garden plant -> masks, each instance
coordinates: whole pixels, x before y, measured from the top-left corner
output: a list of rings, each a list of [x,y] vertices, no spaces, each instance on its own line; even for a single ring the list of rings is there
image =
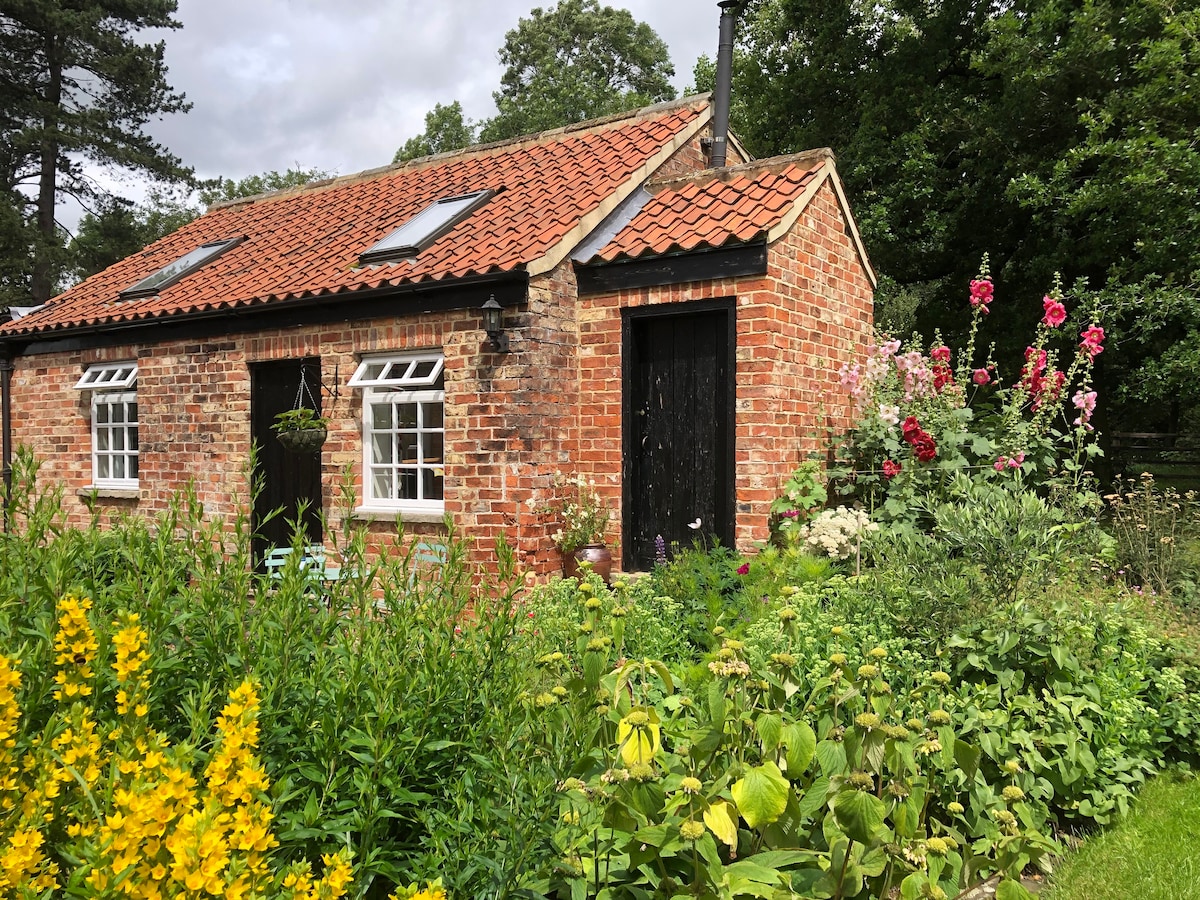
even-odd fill
[[[421,567],[403,534],[381,554],[367,554],[365,533],[348,526],[335,536],[343,577],[316,586],[294,562],[273,579],[255,571],[247,515],[214,520],[188,492],[156,519],[97,516],[87,528],[65,527],[58,493],[24,452],[15,461],[0,557],[0,897],[481,897],[942,898],[991,878],[1002,900],[1027,897],[1021,875],[1052,872],[1065,840],[1119,822],[1157,772],[1195,765],[1200,736],[1200,645],[1193,622],[1198,504],[1140,479],[1103,497],[1088,469],[1096,451],[1091,367],[1103,348],[1103,327],[1089,313],[1075,320],[1053,291],[1021,372],[1001,374],[978,349],[988,316],[1004,309],[984,272],[970,287],[975,322],[964,349],[907,347],[886,336],[844,377],[859,423],[838,441],[836,464],[802,461],[772,509],[773,539],[749,557],[723,546],[672,548],[650,572],[605,582],[591,571],[527,589],[503,540],[491,571],[472,571],[452,531],[445,566]]]

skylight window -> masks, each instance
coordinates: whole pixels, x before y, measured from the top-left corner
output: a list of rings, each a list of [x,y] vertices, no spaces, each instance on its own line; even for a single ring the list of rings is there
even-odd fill
[[[467,194],[437,200],[393,232],[360,255],[360,261],[365,264],[387,261],[416,255],[465,219],[494,195],[493,190],[483,190]]]
[[[124,300],[135,299],[154,295],[238,244],[242,239],[239,237],[207,243],[192,251],[130,287],[120,292],[119,297]]]

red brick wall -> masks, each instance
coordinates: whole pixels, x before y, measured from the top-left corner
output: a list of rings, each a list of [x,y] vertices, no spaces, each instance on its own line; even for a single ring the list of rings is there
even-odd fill
[[[827,181],[791,231],[769,246],[767,275],[630,290],[584,297],[580,303],[580,454],[577,467],[601,482],[614,509],[620,508],[621,388],[621,308],[736,297],[736,544],[743,551],[768,537],[769,504],[779,495],[783,482],[807,453],[820,447],[819,431],[842,431],[850,424],[848,405],[837,372],[841,364],[863,354],[872,332],[872,289],[845,228],[833,190]]]
[[[446,508],[465,533],[489,547],[492,526],[504,523],[505,470],[496,451],[507,440],[500,403],[510,387],[504,365],[510,358],[489,353],[474,310],[402,319],[259,332],[211,341],[182,341],[147,346],[132,344],[90,351],[18,357],[12,381],[14,442],[30,447],[43,464],[39,478],[44,485],[60,483],[65,487],[64,510],[71,524],[84,524],[91,515],[85,503],[91,482],[90,405],[74,386],[84,368],[94,362],[138,359],[139,487],[137,499],[100,498],[102,511],[135,510],[149,514],[162,510],[173,493],[192,480],[208,515],[230,518],[249,501],[244,477],[250,446],[250,364],[261,361],[320,356],[324,382],[332,388],[336,371],[340,384],[337,399],[323,397],[324,412],[332,418],[329,438],[323,449],[323,506],[334,531],[344,518],[338,504],[339,474],[347,464],[355,474],[356,492],[362,497],[361,393],[345,387],[362,354],[392,350],[443,349],[447,359]],[[396,528],[391,522],[373,522],[368,526],[381,544]],[[441,530],[436,524],[409,524],[405,531],[419,533]],[[549,426],[549,415],[536,420]]]

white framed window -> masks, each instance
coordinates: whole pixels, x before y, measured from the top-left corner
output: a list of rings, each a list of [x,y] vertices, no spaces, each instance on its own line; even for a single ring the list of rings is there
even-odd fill
[[[91,392],[92,484],[100,488],[133,489],[138,488],[138,407],[136,389],[137,367],[133,362],[97,364],[89,367],[74,387]]]
[[[364,507],[382,510],[440,512],[444,510],[444,361],[442,354],[427,352],[364,358],[349,381],[349,386],[363,390],[363,443]]]

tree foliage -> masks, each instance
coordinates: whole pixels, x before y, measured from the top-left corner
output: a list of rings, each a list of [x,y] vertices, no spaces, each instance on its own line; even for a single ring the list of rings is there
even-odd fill
[[[931,4],[918,0],[751,0],[740,22],[735,68],[734,126],[755,152],[769,154],[833,146],[873,261],[883,277],[878,299],[885,310],[894,298],[918,299],[917,322],[925,330],[962,328],[967,315],[962,291],[986,251],[1004,297],[1024,297],[1028,305],[994,318],[1002,351],[1012,359],[1023,349],[1018,338],[1041,313],[1041,296],[1057,270],[1078,298],[1086,293],[1105,306],[1115,333],[1098,374],[1106,399],[1125,399],[1116,423],[1163,430],[1177,428],[1181,393],[1196,373],[1200,264],[1200,97],[1193,84],[1200,67],[1200,15],[1195,4],[1173,0],[1016,0],[1006,3],[960,0]],[[711,78],[711,64],[701,63],[696,80]]]
[[[316,168],[306,169],[297,167],[281,172],[274,170],[236,180],[229,178],[220,177],[202,185],[199,192],[199,197],[204,206],[211,206],[217,203],[278,191],[299,187],[331,177],[329,172]]]
[[[459,100],[445,106],[439,103],[425,115],[425,131],[408,139],[394,155],[393,163],[401,163],[417,158],[462,149],[475,142],[476,124],[463,116],[463,110]]]
[[[505,67],[500,90],[493,94],[499,113],[482,125],[480,137],[485,142],[544,130],[675,97],[670,80],[674,73],[666,43],[646,24],[636,21],[627,10],[600,5],[596,0],[561,0],[556,7],[536,8],[507,34],[498,56]]]
[[[191,171],[142,130],[151,117],[187,110],[187,103],[167,84],[163,42],[141,43],[136,35],[145,28],[177,28],[175,0],[20,0],[0,7],[0,191],[4,199],[4,238],[17,252],[7,263],[5,292],[43,303],[51,294],[58,265],[64,260],[63,240],[54,218],[55,204],[65,193],[88,205],[104,194],[85,173],[84,164],[130,170],[167,182],[186,181]],[[27,263],[16,256],[24,251]]]

